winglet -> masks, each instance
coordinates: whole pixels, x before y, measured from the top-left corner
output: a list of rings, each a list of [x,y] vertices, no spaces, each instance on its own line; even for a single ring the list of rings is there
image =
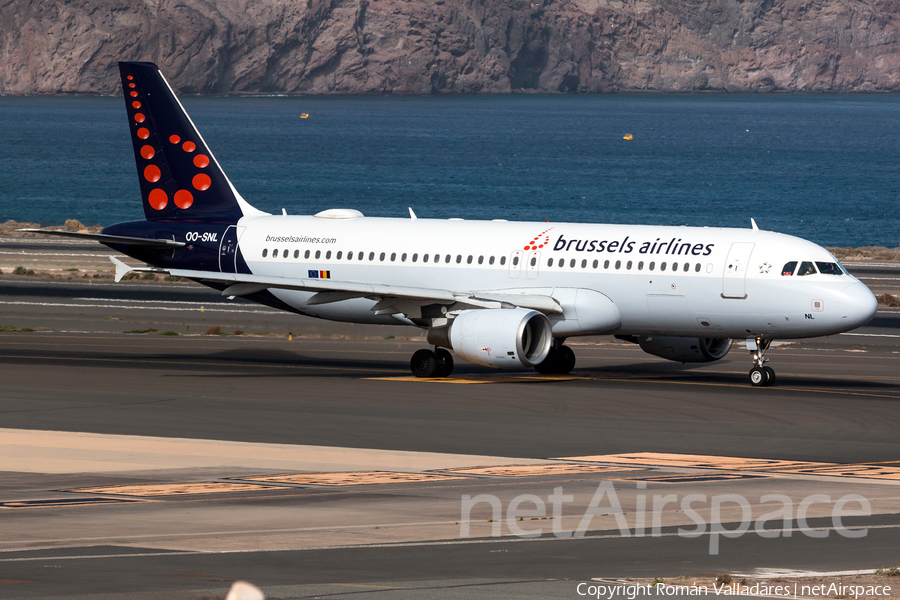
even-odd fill
[[[111,256],[110,259],[115,266],[115,282],[120,282],[124,276],[134,270],[134,269],[120,260],[116,258]]]
[[[410,218],[413,220],[417,219],[417,217],[412,208],[410,207],[408,207]]]
[[[751,226],[754,231],[759,231],[759,228],[757,224],[753,218],[751,218]]]

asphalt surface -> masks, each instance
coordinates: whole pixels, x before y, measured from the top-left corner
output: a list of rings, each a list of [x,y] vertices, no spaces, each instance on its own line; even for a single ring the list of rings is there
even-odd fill
[[[768,352],[779,379],[773,388],[754,388],[746,381],[751,359],[737,344],[724,360],[701,366],[671,364],[611,338],[587,339],[573,345],[579,360],[571,378],[497,372],[459,361],[451,381],[418,381],[408,375],[408,357],[425,343],[411,330],[323,323],[219,296],[192,284],[15,278],[0,279],[0,427],[11,430],[48,431],[357,449],[484,456],[520,460],[644,453],[760,458],[819,463],[900,465],[900,312],[884,310],[854,334],[786,344]],[[359,485],[339,493],[305,485],[271,495],[241,494],[91,506],[35,505],[0,511],[8,526],[0,531],[0,598],[84,597],[171,598],[222,597],[231,580],[242,577],[262,586],[270,597],[386,597],[399,598],[576,597],[575,584],[593,577],[662,577],[715,572],[752,573],[761,569],[852,570],[900,564],[900,504],[895,483],[815,477],[687,484],[676,488],[650,483],[660,493],[742,494],[756,499],[775,491],[798,499],[817,492],[833,499],[856,490],[872,500],[874,516],[858,521],[869,529],[865,538],[756,535],[727,540],[720,555],[710,555],[708,537],[686,538],[664,528],[670,535],[625,538],[607,525],[597,525],[582,539],[486,537],[465,540],[430,525],[374,543],[393,521],[456,523],[461,493],[534,494],[546,498],[558,484],[574,490],[581,511],[603,475],[520,479],[512,486],[491,480],[469,482],[462,489],[417,483],[374,489]],[[223,465],[214,470],[184,469],[50,475],[5,468],[0,478],[0,503],[66,497],[72,487],[123,482],[220,480],[248,474]],[[850,267],[879,294],[900,288],[900,272],[892,264]],[[260,532],[228,549],[231,520]],[[304,514],[303,533],[273,534],[293,514]],[[131,532],[128,523],[136,523],[163,536],[148,545],[149,531]],[[171,541],[197,523],[196,542]],[[364,523],[366,533],[347,534],[339,525]],[[832,520],[817,515],[812,526],[828,527]],[[314,532],[316,519],[328,527]]]

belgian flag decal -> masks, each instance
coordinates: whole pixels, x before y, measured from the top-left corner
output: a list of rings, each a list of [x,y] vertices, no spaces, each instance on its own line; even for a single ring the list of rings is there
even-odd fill
[[[308,270],[308,278],[321,279],[330,279],[330,271],[312,270]]]

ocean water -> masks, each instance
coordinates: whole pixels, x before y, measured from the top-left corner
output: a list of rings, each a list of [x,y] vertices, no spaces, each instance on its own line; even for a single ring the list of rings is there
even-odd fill
[[[462,97],[324,97],[181,98],[184,105],[237,189],[250,203],[265,211],[308,215],[333,206],[355,208],[370,216],[407,216],[411,206],[419,217],[749,227],[751,216],[764,229],[797,235],[827,246],[900,245],[897,208],[900,195],[900,98],[890,95],[678,95],[516,96]],[[0,222],[9,219],[55,225],[74,217],[86,224],[105,224],[143,218],[123,102],[120,98],[4,98],[0,98]]]

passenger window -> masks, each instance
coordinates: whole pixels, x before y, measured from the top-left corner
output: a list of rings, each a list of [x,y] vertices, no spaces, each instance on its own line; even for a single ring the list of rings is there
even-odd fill
[[[406,262],[407,258],[407,253],[403,253],[401,256],[401,262]]]
[[[492,265],[494,264],[495,257],[493,256],[492,255],[489,259],[489,264]]]
[[[581,264],[581,268],[583,268],[583,269],[587,267],[587,260],[585,259],[583,259]]]
[[[268,249],[263,249],[262,253],[262,257],[264,258],[266,257],[268,253]]]
[[[374,261],[375,254],[374,252],[370,252],[369,255],[369,259],[370,261]]]
[[[315,258],[318,259],[321,257],[321,251],[317,250],[315,254]]]
[[[310,250],[306,250],[304,254],[304,258],[307,259],[309,259],[310,255]]]
[[[701,268],[701,264],[699,263],[698,262],[695,266],[695,272],[700,272]]]
[[[445,257],[445,261],[446,263],[450,263],[451,261],[451,255],[447,254]]]
[[[385,254],[383,251],[380,255],[379,260],[383,262],[385,259]]]
[[[687,263],[684,263],[683,270],[684,272],[688,272],[690,267],[689,263],[685,262]]]
[[[513,259],[512,263],[514,267],[515,266],[518,265],[519,261],[518,255],[517,257],[516,255]]]
[[[391,253],[390,260],[392,262],[394,262],[396,259],[396,253]],[[338,253],[338,258],[340,258],[340,253]]]
[[[672,270],[673,272],[677,272],[678,270],[678,264],[677,262],[673,262],[672,266]]]
[[[843,273],[838,264],[829,262],[816,262],[819,272],[823,274],[834,275],[842,275]]]
[[[649,270],[652,271],[655,269],[655,262],[650,262],[649,265]]]
[[[423,259],[423,263],[427,263],[429,260],[429,256],[428,254],[424,254],[422,258]]]
[[[457,255],[456,259],[456,263],[459,264],[460,264],[462,260],[462,256],[461,255]]]
[[[597,269],[599,264],[599,261],[595,259],[592,264],[593,269]]]
[[[666,262],[662,262],[660,265],[660,269],[661,271],[665,271],[666,269]]]
[[[505,265],[506,259],[505,255],[500,258],[500,264],[501,266]]]
[[[412,262],[417,262],[418,256],[417,252],[412,255]]]
[[[326,254],[326,259],[330,259],[331,257],[332,252],[331,251],[327,251]]]
[[[621,265],[621,261],[617,260],[615,264],[615,269],[618,270],[620,269]]]
[[[638,266],[637,265],[638,270],[642,270],[644,266],[644,262],[643,261],[639,261]]]
[[[299,250],[295,250],[294,253],[294,257],[295,259],[299,258]]]
[[[791,276],[793,275],[797,265],[797,261],[790,261],[785,264],[782,270],[782,276]]]
[[[816,274],[817,272],[813,263],[809,261],[805,261],[801,263],[797,273],[798,276],[803,276]]]
[[[348,251],[347,258],[348,260],[352,260],[353,258],[353,253],[351,250],[349,253]]]
[[[607,259],[604,263],[604,269],[608,269],[610,265],[610,261],[608,260]]]
[[[576,264],[576,260],[575,259],[571,259],[570,262],[570,268],[574,268]]]
[[[628,261],[626,264],[626,270],[631,270],[632,266],[632,261]]]
[[[279,250],[278,249],[274,249],[272,254],[273,258],[277,258],[279,254]]]
[[[533,268],[536,265],[537,261],[536,257],[532,257],[530,263]]]
[[[472,264],[473,258],[472,254],[467,257],[467,264]]]
[[[478,260],[478,264],[480,265],[483,264],[484,260],[484,256],[479,256]]]
[[[548,267],[552,267],[554,262],[554,260],[553,258],[549,258],[547,264]]]

